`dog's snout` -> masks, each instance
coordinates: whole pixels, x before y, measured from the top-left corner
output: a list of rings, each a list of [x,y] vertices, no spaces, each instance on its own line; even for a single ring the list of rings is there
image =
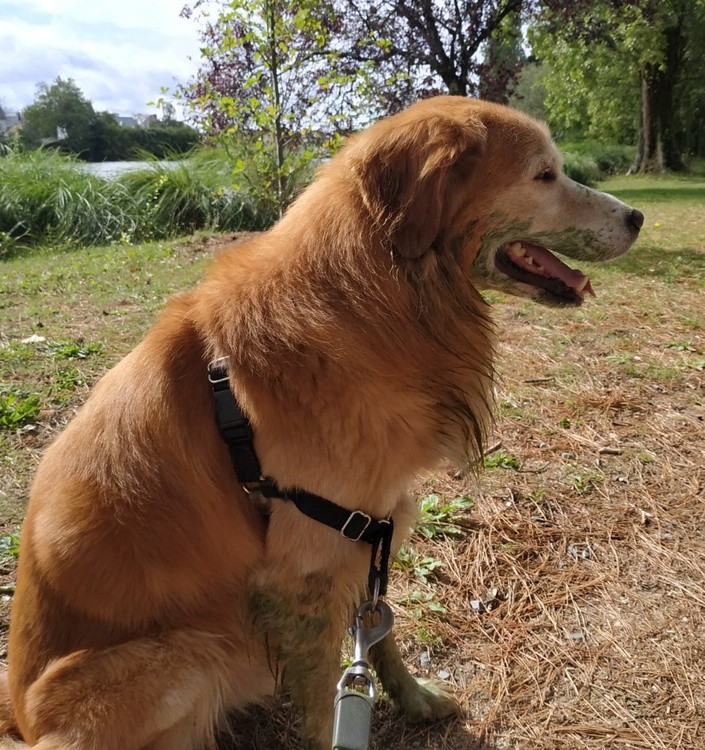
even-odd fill
[[[636,209],[631,209],[627,215],[627,223],[632,226],[638,230],[642,228],[644,221],[644,217],[643,213]]]

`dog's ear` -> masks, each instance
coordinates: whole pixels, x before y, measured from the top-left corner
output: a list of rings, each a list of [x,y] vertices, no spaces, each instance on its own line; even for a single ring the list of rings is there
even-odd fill
[[[406,258],[418,258],[430,249],[443,227],[446,204],[450,193],[462,177],[468,178],[472,163],[484,144],[486,133],[485,126],[478,120],[465,121],[440,114],[396,123],[392,119],[371,129],[360,138],[351,154],[351,165],[359,181],[364,204],[396,253]]]

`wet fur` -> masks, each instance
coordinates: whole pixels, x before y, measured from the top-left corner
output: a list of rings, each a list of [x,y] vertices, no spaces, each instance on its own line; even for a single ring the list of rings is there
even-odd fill
[[[512,202],[507,170],[528,170],[523,151],[551,148],[545,129],[510,110],[450,96],[423,102],[353,138],[269,233],[219,253],[206,280],[192,292],[173,298],[143,342],[99,382],[78,415],[46,453],[33,485],[24,527],[9,646],[9,672],[0,706],[6,748],[14,746],[11,735],[44,750],[193,750],[210,745],[225,714],[270,696],[280,678],[303,713],[302,743],[317,750],[330,747],[333,693],[339,674],[339,647],[352,611],[364,592],[370,550],[301,515],[291,503],[272,500],[268,523],[239,485],[216,427],[205,367],[213,357],[228,357],[232,387],[252,422],[263,471],[284,487],[301,487],[377,517],[394,516],[398,547],[416,512],[405,491],[415,475],[447,456],[463,464],[476,462],[491,418],[492,332],[486,305],[476,289],[478,252],[497,226],[491,222],[503,190]],[[384,686],[399,708],[415,719],[445,716],[458,706],[442,689],[417,682],[405,669],[391,635],[370,654]]]

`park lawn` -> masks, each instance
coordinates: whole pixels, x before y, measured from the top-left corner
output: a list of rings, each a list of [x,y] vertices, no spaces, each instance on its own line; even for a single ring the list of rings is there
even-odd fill
[[[490,292],[499,336],[498,418],[481,478],[458,477],[450,466],[419,479],[416,490],[424,508],[421,526],[395,564],[390,596],[406,661],[417,675],[440,676],[455,687],[466,715],[441,726],[407,727],[384,702],[375,713],[373,748],[513,749],[644,748],[693,749],[705,747],[705,543],[701,532],[705,525],[705,175],[685,178],[615,178],[602,186],[646,213],[643,235],[627,255],[606,265],[583,266],[598,296],[577,310],[552,310]],[[140,339],[168,295],[196,283],[219,240],[201,236],[182,241],[58,251],[38,250],[0,260],[0,391],[6,399],[0,413],[0,529],[17,534],[26,502],[28,482],[44,448],[85,398],[92,383]],[[260,750],[294,746],[291,715],[284,709],[254,713],[237,747]],[[15,563],[12,545],[0,541],[5,590],[11,591]],[[10,597],[6,593],[1,614],[4,634]]]

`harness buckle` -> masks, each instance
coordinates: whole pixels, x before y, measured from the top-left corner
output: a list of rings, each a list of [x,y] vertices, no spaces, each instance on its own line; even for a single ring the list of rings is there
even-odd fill
[[[372,522],[372,518],[367,514],[359,510],[356,510],[351,513],[343,526],[340,530],[341,535],[347,539],[354,541],[359,541]],[[355,534],[355,529],[348,533],[348,526],[352,523],[357,522],[358,516],[361,521],[364,521],[364,525],[359,532],[360,533]]]
[[[210,362],[207,367],[208,377],[209,382],[213,385],[224,382],[229,380],[226,364],[228,361],[228,357],[221,357]]]

